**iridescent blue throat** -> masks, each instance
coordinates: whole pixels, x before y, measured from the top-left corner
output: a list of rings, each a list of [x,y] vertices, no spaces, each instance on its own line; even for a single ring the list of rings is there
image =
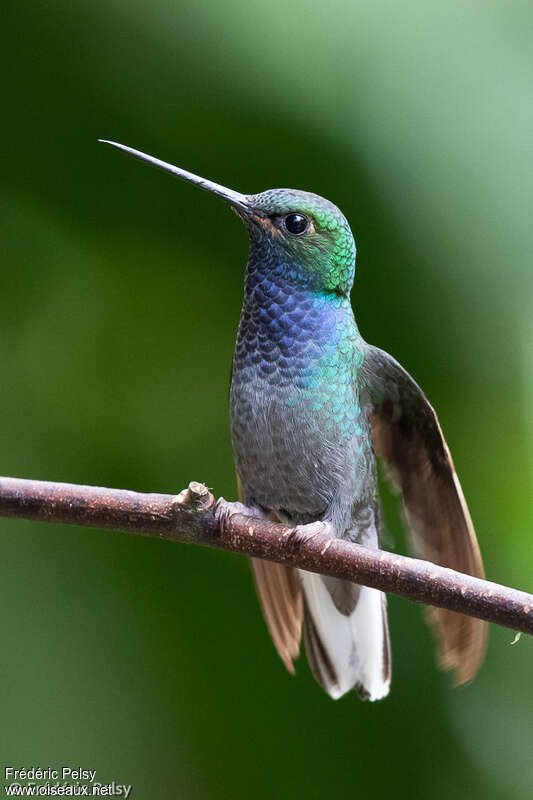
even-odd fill
[[[269,260],[249,262],[246,277],[244,300],[236,346],[234,365],[242,380],[262,378],[272,386],[293,386],[312,393],[323,381],[353,386],[354,371],[362,360],[362,352],[356,345],[360,339],[348,297],[309,288],[302,279],[303,270],[296,265],[271,264]],[[315,397],[311,410],[317,410],[314,406],[321,401]]]

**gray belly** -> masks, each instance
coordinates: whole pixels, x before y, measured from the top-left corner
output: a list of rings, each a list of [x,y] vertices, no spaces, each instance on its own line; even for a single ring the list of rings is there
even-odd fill
[[[345,508],[347,516],[353,502],[362,492],[367,483],[368,466],[360,436],[345,431],[341,432],[328,423],[327,410],[321,414],[310,412],[308,405],[296,391],[291,395],[287,388],[258,386],[254,382],[244,383],[233,380],[230,396],[231,432],[237,472],[243,485],[246,503],[254,502],[266,509],[280,511],[300,522],[322,518],[333,506]]]

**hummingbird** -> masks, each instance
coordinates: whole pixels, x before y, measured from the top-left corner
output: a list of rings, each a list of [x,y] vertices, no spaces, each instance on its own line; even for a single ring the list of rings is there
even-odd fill
[[[289,524],[301,539],[321,533],[378,548],[382,526],[376,459],[381,459],[394,486],[401,491],[409,538],[415,554],[434,563],[478,577],[484,577],[483,565],[471,517],[437,415],[418,384],[390,354],[365,342],[358,329],[349,299],[355,275],[356,245],[345,215],[334,204],[312,192],[280,188],[247,196],[124,145],[100,140],[224,199],[242,220],[249,235],[249,252],[244,281],[244,295],[231,371],[230,424],[240,503],[218,502],[216,512],[222,522],[236,512]],[[333,699],[355,689],[361,698],[376,701],[388,695],[391,678],[391,654],[385,594],[375,589],[275,563],[251,559],[257,591],[267,625],[279,655],[291,674],[303,640],[310,668],[316,680]],[[486,622],[446,610],[430,607],[427,615],[437,634],[439,667],[452,672],[457,686],[472,679],[484,659],[487,633]]]

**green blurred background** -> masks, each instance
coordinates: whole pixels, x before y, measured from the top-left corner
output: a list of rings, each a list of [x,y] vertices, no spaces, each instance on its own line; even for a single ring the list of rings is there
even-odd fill
[[[389,350],[414,374],[438,409],[476,524],[490,579],[532,590],[533,301],[531,200],[533,196],[533,12],[530,2],[332,0],[328,3],[239,0],[201,2],[100,0],[4,1],[2,9],[2,99],[0,215],[0,474],[176,493],[192,479],[205,481],[219,494],[236,497],[227,418],[227,379],[240,306],[247,241],[239,221],[217,199],[97,144],[98,136],[119,140],[246,193],[283,185],[315,191],[337,203],[351,221],[359,251],[353,302],[364,338]],[[97,780],[133,783],[136,798],[346,797],[510,799],[531,797],[533,748],[532,643],[526,636],[511,648],[512,631],[492,628],[487,662],[473,685],[455,690],[434,665],[432,643],[418,606],[390,597],[394,671],[391,696],[377,705],[362,704],[352,695],[333,703],[314,683],[303,658],[291,679],[273,650],[259,611],[246,560],[229,554],[106,532],[4,520],[0,522],[0,763],[17,767],[77,765],[97,770]],[[387,524],[398,549],[404,548],[394,501],[387,500]]]

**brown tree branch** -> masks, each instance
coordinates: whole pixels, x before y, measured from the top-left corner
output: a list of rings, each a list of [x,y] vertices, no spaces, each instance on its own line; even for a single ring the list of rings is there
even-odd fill
[[[332,540],[321,534],[303,542],[294,537],[286,526],[241,515],[232,516],[222,527],[214,516],[214,497],[203,484],[193,483],[178,495],[150,494],[105,488],[0,477],[0,516],[105,528],[166,539],[215,547],[349,580],[424,603],[471,615],[525,633],[533,634],[533,595],[440,567],[428,562],[354,544],[338,539]]]

